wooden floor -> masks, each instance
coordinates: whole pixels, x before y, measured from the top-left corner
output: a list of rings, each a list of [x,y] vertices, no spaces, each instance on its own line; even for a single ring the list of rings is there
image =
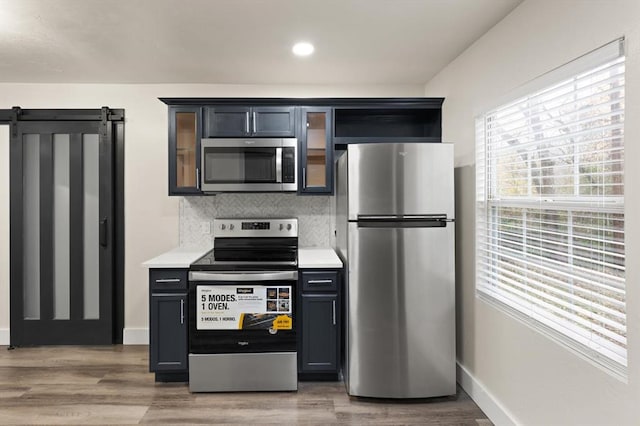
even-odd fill
[[[484,414],[462,390],[454,397],[406,403],[358,399],[347,396],[342,383],[300,382],[299,392],[279,393],[249,393],[191,394],[186,384],[167,384],[155,383],[153,374],[148,372],[148,348],[144,346],[111,346],[107,347],[52,347],[8,349],[0,346],[0,424],[121,424],[154,423],[245,424],[412,424],[435,425],[491,425]]]

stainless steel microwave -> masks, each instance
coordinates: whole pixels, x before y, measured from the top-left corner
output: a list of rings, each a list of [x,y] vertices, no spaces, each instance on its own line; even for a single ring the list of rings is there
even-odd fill
[[[297,191],[297,139],[293,138],[265,139],[208,139],[201,139],[201,189],[205,192],[238,192]]]

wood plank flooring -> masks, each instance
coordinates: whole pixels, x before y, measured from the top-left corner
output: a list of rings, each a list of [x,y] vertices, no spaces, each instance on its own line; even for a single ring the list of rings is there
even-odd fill
[[[298,392],[274,393],[251,393],[191,394],[186,383],[155,383],[153,374],[148,372],[148,346],[66,347],[18,348],[12,351],[0,346],[0,424],[96,424],[181,423],[204,424],[316,424],[320,425],[349,424],[488,425],[492,424],[470,398],[460,388],[456,397],[432,399],[406,403],[353,398],[347,396],[342,383],[326,382],[301,382]]]

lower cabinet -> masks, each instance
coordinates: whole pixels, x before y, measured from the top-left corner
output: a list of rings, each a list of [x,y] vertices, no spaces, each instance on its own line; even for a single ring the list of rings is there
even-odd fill
[[[149,330],[150,334],[149,355],[150,371],[156,372],[156,381],[188,381],[188,304],[187,294],[185,290],[186,274],[179,271],[172,275],[170,270],[157,271],[151,270],[150,275],[151,292],[150,297],[150,317]],[[175,276],[175,278],[163,278],[166,276]]]
[[[303,270],[300,275],[298,307],[300,311],[298,329],[299,333],[298,352],[298,364],[299,378],[303,380],[338,380],[340,372],[341,336],[341,305],[340,290],[338,281],[339,273],[334,270]]]
[[[339,270],[319,269],[302,269],[299,275],[297,301],[298,371],[300,380],[340,380],[342,340],[341,322],[342,302]],[[150,302],[149,311],[150,315],[149,328],[150,335],[149,350],[150,371],[155,373],[156,381],[164,382],[177,381],[188,381],[188,304],[187,281],[188,269],[151,269],[149,274]]]

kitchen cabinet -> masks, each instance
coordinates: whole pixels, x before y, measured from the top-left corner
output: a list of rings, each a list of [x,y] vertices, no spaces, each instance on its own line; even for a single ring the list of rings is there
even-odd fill
[[[207,106],[205,110],[205,137],[215,138],[220,137],[295,137],[295,107],[287,106]]]
[[[200,187],[200,149],[202,113],[200,107],[170,106],[169,111],[169,195],[196,195],[201,194]]]
[[[298,329],[299,333],[298,346],[298,371],[300,380],[339,380],[340,368],[340,356],[342,348],[341,339],[342,334],[341,329],[341,292],[339,282],[339,270],[300,270],[298,304],[300,312]]]
[[[338,145],[353,143],[395,142],[399,143],[410,142],[441,142],[441,99],[430,99],[418,105],[405,106],[389,105],[372,105],[364,107],[336,107],[334,113],[334,143]]]
[[[188,328],[187,269],[150,269],[149,278],[150,293],[149,350],[150,371],[154,372],[156,376],[156,381],[188,381]]]
[[[332,109],[328,107],[303,107],[301,111],[301,124],[299,132],[299,169],[298,174],[299,178],[299,194],[333,194],[333,145],[331,135]]]
[[[299,195],[332,194],[334,190],[334,150],[344,150],[348,144],[363,143],[437,143],[442,141],[442,116],[441,111],[444,98],[160,98],[169,108],[169,195],[203,195],[200,186],[201,138],[298,138],[297,191]]]

